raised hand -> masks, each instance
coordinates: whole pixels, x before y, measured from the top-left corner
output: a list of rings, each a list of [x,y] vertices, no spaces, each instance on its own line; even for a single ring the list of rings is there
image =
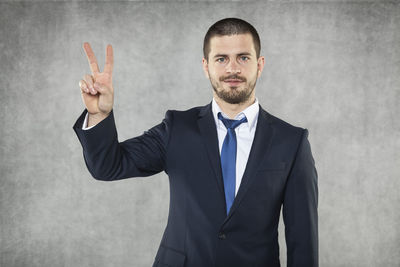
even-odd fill
[[[106,51],[106,57],[105,66],[103,72],[100,72],[98,65],[97,60],[89,43],[85,42],[83,46],[91,69],[92,75],[85,75],[82,80],[79,81],[79,85],[81,90],[83,101],[89,113],[89,126],[95,124],[108,116],[113,107],[113,98],[114,92],[112,84],[113,55],[113,50],[111,45],[108,45]]]

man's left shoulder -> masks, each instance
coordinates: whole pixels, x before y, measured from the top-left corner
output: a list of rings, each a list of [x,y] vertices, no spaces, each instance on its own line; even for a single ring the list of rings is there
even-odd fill
[[[304,141],[308,139],[308,129],[294,125],[263,110],[259,112],[263,112],[263,116],[268,118],[267,121],[269,122],[270,128],[273,132],[273,143],[278,144],[285,146],[285,147],[298,148]]]
[[[280,134],[297,135],[302,135],[302,133],[308,130],[304,128],[290,123],[274,115],[261,108],[260,109],[261,116],[265,117],[267,121],[274,129],[276,131]]]

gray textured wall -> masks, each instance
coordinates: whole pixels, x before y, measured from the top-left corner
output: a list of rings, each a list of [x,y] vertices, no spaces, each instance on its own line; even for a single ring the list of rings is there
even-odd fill
[[[400,266],[400,42],[400,6],[398,1],[262,2],[118,2],[114,3],[74,2],[0,2],[0,158],[0,267],[95,266],[151,266],[167,219],[169,197],[167,176],[163,173],[152,177],[110,182],[99,182],[90,177],[83,160],[82,149],[71,127],[83,109],[78,82],[89,69],[82,47],[84,41],[90,41],[102,67],[107,42],[113,44],[115,57],[114,79],[116,120],[120,141],[138,135],[161,121],[167,109],[184,109],[209,103],[212,95],[210,86],[201,70],[202,40],[209,26],[223,17],[235,16],[248,20],[258,29],[262,42],[262,53],[266,58],[265,69],[256,89],[261,105],[271,113],[295,125],[309,128],[310,140],[319,175],[320,266]],[[280,226],[282,261],[286,266],[284,236]]]

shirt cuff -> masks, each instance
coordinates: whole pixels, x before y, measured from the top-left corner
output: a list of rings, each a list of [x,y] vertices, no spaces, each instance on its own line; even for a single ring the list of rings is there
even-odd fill
[[[87,125],[88,119],[88,113],[86,113],[84,121],[82,126],[82,130],[88,130],[94,127],[95,125],[88,127],[87,128],[88,123]]]

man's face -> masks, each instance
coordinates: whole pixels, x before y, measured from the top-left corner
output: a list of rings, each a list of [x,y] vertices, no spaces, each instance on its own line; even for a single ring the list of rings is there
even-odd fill
[[[264,64],[264,57],[257,58],[251,34],[239,34],[228,36],[215,36],[210,39],[210,49],[208,61],[203,58],[203,68],[206,75],[210,80],[214,90],[214,94],[223,101],[232,104],[237,104],[246,102],[249,98],[255,95],[254,89],[256,84],[256,80],[261,74]]]

